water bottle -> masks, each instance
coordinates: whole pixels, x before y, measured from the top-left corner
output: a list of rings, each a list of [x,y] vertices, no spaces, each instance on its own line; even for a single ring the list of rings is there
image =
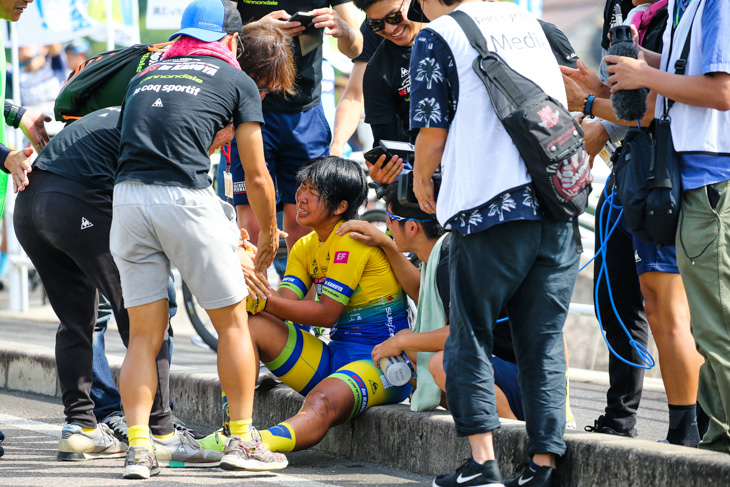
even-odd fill
[[[401,386],[405,384],[410,380],[411,374],[411,370],[402,355],[393,356],[382,358],[379,362],[380,367],[389,383],[394,386]]]

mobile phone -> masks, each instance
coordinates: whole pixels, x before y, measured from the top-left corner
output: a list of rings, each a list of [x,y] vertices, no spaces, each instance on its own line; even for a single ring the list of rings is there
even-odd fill
[[[379,146],[375,146],[363,154],[364,159],[371,164],[375,164],[380,157],[386,153],[383,148]]]
[[[313,26],[313,20],[315,17],[315,15],[307,13],[300,12],[296,12],[286,21],[291,22],[297,21],[301,23],[302,26],[308,29]]]
[[[713,210],[715,210],[720,199],[722,194],[718,189],[711,185],[706,186],[708,196],[708,200]]]

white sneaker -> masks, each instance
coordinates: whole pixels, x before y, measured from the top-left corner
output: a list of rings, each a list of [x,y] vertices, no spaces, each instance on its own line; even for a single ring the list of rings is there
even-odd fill
[[[125,456],[127,449],[127,445],[120,442],[106,424],[98,424],[94,431],[87,433],[79,425],[65,423],[62,432],[62,437],[58,445],[58,452],[57,459],[67,461],[82,461],[100,458],[120,458]]]
[[[210,467],[218,467],[223,456],[223,452],[205,449],[194,439],[188,430],[176,430],[171,438],[165,439],[160,439],[151,434],[151,438],[154,446],[157,459],[160,465],[174,468],[191,467],[203,468]]]

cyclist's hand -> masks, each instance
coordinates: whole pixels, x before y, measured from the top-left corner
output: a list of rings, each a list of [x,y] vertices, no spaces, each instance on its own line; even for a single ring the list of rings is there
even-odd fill
[[[267,304],[267,300],[268,299],[250,295],[246,299],[246,310],[249,314],[254,315],[260,312],[265,310]]]
[[[384,154],[378,158],[374,165],[366,161],[370,178],[378,184],[389,184],[396,180],[398,176],[403,169],[404,165],[402,159],[397,156],[393,156],[387,163],[385,162],[387,156]]]
[[[394,245],[392,239],[371,224],[367,222],[359,220],[349,220],[342,224],[337,230],[337,234],[341,236],[349,233],[350,238],[364,243],[371,246],[383,248],[390,245]]]

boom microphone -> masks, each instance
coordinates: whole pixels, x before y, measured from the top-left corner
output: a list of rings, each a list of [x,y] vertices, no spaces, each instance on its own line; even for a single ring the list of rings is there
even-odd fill
[[[642,88],[630,90],[619,90],[611,95],[612,106],[618,118],[623,120],[630,121],[640,120],[644,115],[647,109],[647,103],[648,89],[643,87]],[[638,58],[638,50],[632,41],[632,35],[630,26],[615,26],[610,30],[611,36],[611,42],[608,53],[613,55]]]

